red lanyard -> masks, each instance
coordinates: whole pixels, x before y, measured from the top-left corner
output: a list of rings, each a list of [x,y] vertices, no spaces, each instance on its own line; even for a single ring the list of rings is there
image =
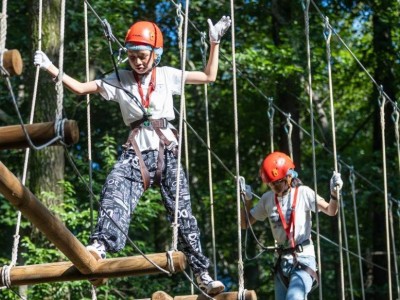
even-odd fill
[[[134,76],[137,83],[140,96],[142,101],[142,105],[146,108],[148,108],[150,103],[150,97],[152,93],[155,89],[156,81],[156,68],[153,68],[152,71],[151,78],[148,89],[147,93],[146,98],[144,97],[141,81],[138,74],[134,72]]]
[[[288,222],[286,222],[285,217],[283,214],[281,207],[278,200],[277,194],[275,194],[275,204],[276,204],[279,215],[288,239],[291,243],[293,248],[295,247],[294,239],[295,231],[295,209],[297,200],[298,188],[296,186],[295,190],[291,213]],[[290,233],[292,225],[293,225],[293,236],[291,237]],[[290,204],[290,193],[289,195],[289,199],[288,200]]]

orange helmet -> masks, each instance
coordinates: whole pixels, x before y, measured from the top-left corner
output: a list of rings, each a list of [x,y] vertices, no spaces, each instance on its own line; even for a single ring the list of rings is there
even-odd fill
[[[290,157],[285,154],[281,152],[273,152],[266,156],[261,166],[260,171],[260,175],[264,183],[269,183],[277,181],[285,178],[289,170],[295,168],[294,164]]]
[[[140,21],[133,24],[128,31],[125,38],[125,44],[129,43],[132,44],[143,44],[151,46],[153,48],[163,48],[163,36],[161,31],[155,23],[147,21]]]

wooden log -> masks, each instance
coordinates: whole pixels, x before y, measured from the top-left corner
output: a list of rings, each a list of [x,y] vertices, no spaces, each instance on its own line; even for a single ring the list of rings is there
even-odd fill
[[[15,149],[26,148],[30,146],[27,140],[21,125],[13,125],[9,126],[0,127],[0,149]],[[47,122],[43,123],[24,125],[27,132],[31,140],[35,146],[40,146],[52,140],[56,135],[55,122]],[[72,120],[64,120],[63,133],[64,141],[67,145],[71,145],[77,143],[79,139],[79,129],[76,121]],[[60,145],[60,143],[56,143],[55,145]]]
[[[172,297],[165,292],[163,291],[158,291],[153,293],[151,299],[154,300],[173,300],[173,297]]]
[[[66,228],[64,224],[43,205],[5,166],[1,161],[0,164],[0,193],[29,220],[62,252],[63,252],[78,269],[78,270],[84,274],[92,273],[97,268],[97,261],[79,240]]]
[[[6,69],[10,76],[19,75],[21,75],[23,67],[23,62],[19,51],[15,49],[11,50],[8,50],[3,53],[3,67]]]
[[[11,286],[27,285],[63,281],[72,281],[99,278],[104,276],[108,278],[114,277],[137,276],[161,273],[161,271],[142,256],[130,256],[132,257],[115,258],[99,260],[97,269],[91,274],[83,274],[70,262],[63,262],[23,266],[17,266],[10,269],[10,278]],[[176,251],[172,253],[173,266],[175,271],[183,271],[186,267],[186,260],[185,255],[181,252]],[[151,254],[145,256],[165,270],[169,270],[167,255],[165,252],[158,254]],[[3,278],[0,277],[0,285],[4,286]],[[0,268],[0,275],[1,273],[3,268]]]
[[[235,300],[239,299],[239,293],[237,292],[224,292],[226,293],[221,293],[212,297],[213,299],[220,300]],[[206,300],[209,298],[201,294],[199,295],[175,296],[173,300]],[[244,299],[249,300],[257,300],[257,296],[254,290],[246,290],[244,295]]]

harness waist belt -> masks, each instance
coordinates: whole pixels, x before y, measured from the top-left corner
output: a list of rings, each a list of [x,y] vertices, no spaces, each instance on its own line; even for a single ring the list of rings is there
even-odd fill
[[[164,129],[168,127],[168,121],[166,118],[163,118],[159,119],[143,119],[130,123],[130,128],[133,129],[142,126],[148,127],[152,126],[154,128],[159,128]]]
[[[303,242],[299,244],[298,244],[294,247],[288,248],[278,247],[277,250],[278,254],[282,255],[283,254],[288,254],[296,252],[299,253],[303,252],[303,247],[307,246],[311,244],[311,240],[309,239],[308,239]]]

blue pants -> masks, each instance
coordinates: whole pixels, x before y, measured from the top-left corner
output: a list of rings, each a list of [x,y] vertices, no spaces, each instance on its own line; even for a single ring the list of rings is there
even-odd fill
[[[92,241],[96,239],[104,243],[107,251],[114,252],[120,251],[125,246],[132,214],[137,206],[138,202],[144,191],[144,187],[140,169],[139,160],[133,150],[125,150],[122,154],[110,173],[107,178],[102,190],[98,220],[95,230],[90,239]],[[209,259],[203,255],[200,243],[200,233],[198,228],[196,219],[192,214],[191,204],[187,181],[182,167],[180,173],[179,193],[178,230],[178,245],[180,249],[186,256],[189,265],[192,269],[193,273],[197,274],[207,270],[209,266]],[[174,222],[175,203],[177,179],[177,160],[172,151],[165,150],[164,157],[164,164],[160,186],[163,203],[168,215],[170,222]],[[157,166],[157,161],[158,151],[144,151],[142,156],[150,174],[150,186],[154,183],[154,179]]]
[[[293,268],[293,258],[289,259],[282,258],[280,264],[275,266],[281,270],[276,270],[274,278],[275,284],[275,300],[303,300],[307,299],[307,295],[311,290],[314,280],[312,276],[304,270],[297,268]],[[315,271],[316,269],[316,262],[315,257],[309,256],[298,256],[297,260],[303,264],[311,268]],[[284,282],[286,278],[289,282],[288,287]]]

